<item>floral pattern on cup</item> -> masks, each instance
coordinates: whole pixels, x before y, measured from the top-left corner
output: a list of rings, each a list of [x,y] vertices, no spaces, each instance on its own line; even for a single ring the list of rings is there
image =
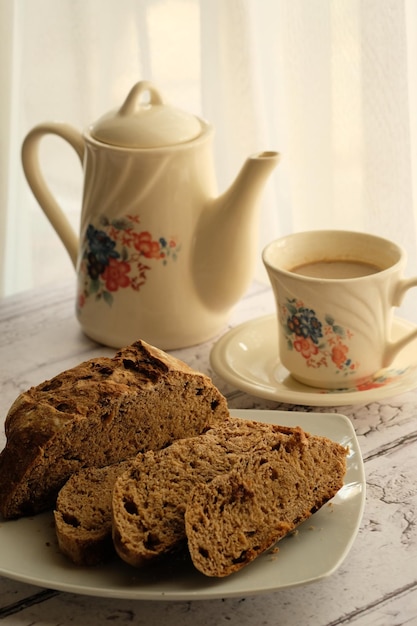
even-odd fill
[[[83,255],[80,262],[79,276],[83,276],[77,304],[80,310],[84,306],[88,298],[93,297],[97,300],[102,300],[111,306],[113,302],[114,293],[121,289],[129,288],[138,291],[144,286],[154,263],[166,264],[177,259],[180,247],[174,237],[166,238],[161,236],[156,238],[149,232],[140,228],[140,217],[136,215],[129,215],[124,218],[110,220],[104,216],[100,216],[98,228],[92,224],[88,225]]]
[[[332,316],[327,314],[323,320],[319,319],[315,311],[309,308],[300,300],[287,298],[285,304],[281,306],[280,319],[289,350],[296,350],[304,360],[307,366],[312,368],[331,367],[345,376],[355,373],[360,363],[354,361],[349,354],[349,343],[353,335],[351,331],[338,325]]]

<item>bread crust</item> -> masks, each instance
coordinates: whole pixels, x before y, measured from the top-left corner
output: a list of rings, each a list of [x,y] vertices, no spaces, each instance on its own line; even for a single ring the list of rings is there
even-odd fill
[[[220,423],[229,416],[226,400],[206,375],[196,372],[183,362],[142,341],[120,350],[113,358],[104,357],[88,360],[21,394],[11,406],[5,421],[6,445],[0,455],[0,514],[7,519],[28,515],[53,507],[58,491],[70,476],[84,467],[101,467],[127,459],[144,450],[163,448],[176,439],[197,434],[209,426]]]

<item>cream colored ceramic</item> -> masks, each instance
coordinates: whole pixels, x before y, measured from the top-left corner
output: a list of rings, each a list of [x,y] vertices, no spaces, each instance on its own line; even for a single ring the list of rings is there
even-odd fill
[[[417,336],[416,328],[399,339],[393,341],[393,308],[400,305],[407,290],[417,284],[417,277],[405,279],[403,275],[406,258],[404,251],[392,241],[366,234],[344,231],[312,231],[294,234],[272,242],[264,249],[263,258],[274,293],[277,307],[279,358],[284,367],[302,384],[327,389],[336,389],[357,387],[391,364],[398,353]],[[336,279],[314,278],[298,275],[291,271],[294,267],[311,262],[331,259],[360,261],[381,267],[379,272],[357,278]]]
[[[37,125],[26,137],[22,149],[22,161],[26,177],[35,196],[63,242],[77,270],[78,282],[77,315],[82,328],[91,338],[113,347],[119,347],[141,338],[164,349],[183,347],[204,341],[218,333],[226,322],[232,307],[243,294],[252,278],[257,246],[257,204],[265,181],[280,158],[276,152],[264,152],[249,156],[231,187],[218,198],[212,155],[212,127],[204,121],[166,104],[159,92],[151,83],[144,81],[134,86],[120,110],[109,112],[82,134],[65,124],[49,123]],[[45,182],[39,165],[39,142],[46,134],[55,134],[66,140],[75,150],[84,166],[84,188],[79,239],[73,231]]]

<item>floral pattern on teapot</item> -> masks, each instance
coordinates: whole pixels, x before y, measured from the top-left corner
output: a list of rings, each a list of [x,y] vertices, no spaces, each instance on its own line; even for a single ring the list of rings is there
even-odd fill
[[[97,227],[90,223],[87,228],[86,237],[79,269],[81,289],[79,293],[77,305],[79,310],[83,308],[88,298],[93,297],[97,300],[101,299],[111,306],[113,302],[114,293],[121,289],[129,288],[139,292],[146,282],[154,262],[159,262],[165,265],[170,260],[175,261],[180,248],[175,238],[169,238],[161,237],[154,239],[151,233],[139,228],[140,220],[139,215],[129,215],[124,218],[110,220],[105,216],[101,216]]]
[[[359,364],[353,361],[349,355],[349,341],[353,337],[353,333],[337,324],[332,316],[326,315],[324,321],[319,320],[315,311],[305,306],[303,302],[299,300],[287,298],[285,304],[281,307],[280,318],[289,350],[297,351],[305,360],[307,366],[312,368],[327,367],[332,367],[345,376],[356,372]]]

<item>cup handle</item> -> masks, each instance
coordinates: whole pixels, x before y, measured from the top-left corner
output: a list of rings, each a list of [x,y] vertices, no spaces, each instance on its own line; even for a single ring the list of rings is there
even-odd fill
[[[387,367],[401,350],[412,341],[417,338],[417,327],[416,329],[408,333],[398,341],[388,343],[385,353],[384,365],[382,366]],[[407,291],[411,288],[417,286],[417,277],[412,277],[412,278],[400,280],[397,285],[394,293],[393,302],[393,306],[397,307],[400,306]]]
[[[56,135],[67,141],[75,150],[83,165],[85,146],[82,135],[76,130],[67,124],[51,122],[37,125],[28,133],[22,145],[22,164],[27,181],[36,199],[66,248],[74,267],[76,266],[78,251],[78,238],[64,213],[46,184],[40,167],[39,156],[39,148],[40,140],[46,135],[51,134]]]

